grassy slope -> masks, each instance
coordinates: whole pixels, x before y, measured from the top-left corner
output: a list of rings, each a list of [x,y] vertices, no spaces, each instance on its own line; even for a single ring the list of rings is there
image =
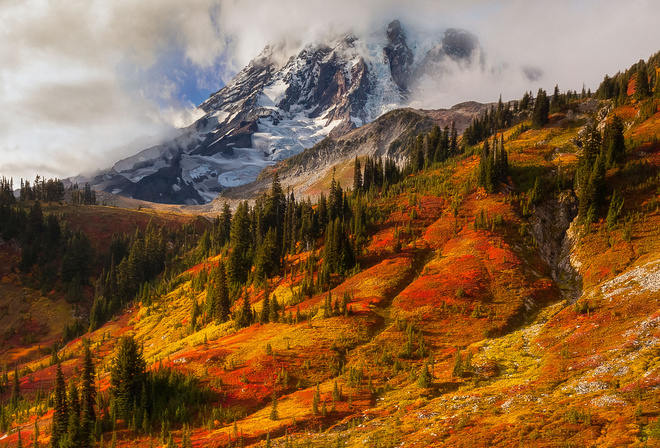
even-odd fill
[[[40,292],[29,288],[22,284],[16,268],[20,259],[20,254],[16,247],[3,243],[0,247],[0,329],[3,342],[0,351],[2,363],[12,367],[18,362],[22,363],[40,357],[49,352],[49,347],[60,338],[64,324],[72,322],[74,316],[72,306],[64,300],[65,292],[56,288],[45,296]],[[106,253],[115,233],[132,235],[138,227],[143,231],[151,221],[158,226],[175,229],[184,224],[192,224],[198,233],[202,233],[210,224],[206,219],[172,212],[155,212],[147,210],[134,210],[112,207],[90,206],[74,206],[54,204],[43,204],[44,213],[56,214],[66,221],[72,230],[82,230],[89,235],[93,246],[97,253]],[[86,294],[90,295],[94,292],[90,287]]]
[[[577,228],[572,260],[584,280],[581,302],[588,301],[592,311],[583,314],[564,300],[528,234],[519,231],[524,221],[517,203],[504,193],[491,194],[469,187],[478,160],[468,157],[441,170],[422,172],[409,190],[381,206],[390,214],[373,236],[364,258],[367,268],[335,288],[331,296],[340,298],[345,290],[353,294],[351,317],[316,318],[297,324],[273,323],[235,331],[230,324],[209,324],[193,334],[186,326],[193,300],[203,301],[206,293],[194,291],[187,281],[148,309],[137,306],[89,336],[98,346],[101,387],[107,387],[107,368],[116,338],[130,331],[143,341],[148,365],[163,362],[195,375],[218,392],[218,404],[238,412],[237,435],[231,423],[198,424],[193,435],[193,446],[223,445],[242,436],[246,444],[257,443],[269,432],[274,438],[290,434],[297,440],[334,447],[338,438],[348,446],[392,446],[404,443],[415,446],[626,446],[640,444],[660,411],[655,389],[660,383],[660,307],[658,302],[660,286],[660,214],[657,209],[657,184],[625,189],[625,213],[637,212],[630,241],[624,239],[622,225],[608,233],[602,220],[586,229]],[[518,188],[530,183],[530,171],[545,173],[577,163],[573,141],[587,117],[571,121],[558,113],[546,129],[526,132],[506,143]],[[20,385],[28,390],[34,383],[48,389],[54,374],[45,357],[31,362],[35,372]],[[643,123],[632,124],[626,136],[638,142],[650,141],[660,127],[660,113]],[[657,170],[660,164],[660,148],[652,142],[641,144],[629,158],[647,161]],[[471,353],[475,372],[462,378],[451,377],[455,356],[458,351]],[[269,289],[285,302],[302,277],[289,275],[272,282]],[[414,350],[418,349],[420,334],[429,353],[406,360],[401,355],[408,338],[405,328],[408,323],[414,325]],[[502,215],[504,224],[489,230],[473,230],[474,215],[483,209],[488,216]],[[431,388],[420,389],[413,380],[430,353],[433,357]],[[78,339],[63,349],[74,357],[65,361],[65,375],[74,371],[80,346]],[[329,415],[313,415],[311,403],[317,383]],[[316,311],[325,298],[325,293],[299,304],[303,312]],[[279,420],[269,420],[271,392],[277,391]],[[430,177],[440,177],[446,188],[430,191],[423,185]],[[621,186],[626,180],[621,172],[611,170],[608,183]],[[343,395],[330,412],[335,379]],[[343,368],[363,371],[362,382],[353,381]],[[258,311],[263,293],[250,291],[252,302]],[[119,433],[121,446],[131,446],[120,439],[134,437],[125,429]],[[276,381],[283,370],[289,375],[288,386]],[[635,119],[629,107],[616,112]],[[400,253],[393,250],[398,237],[402,244]],[[459,203],[457,216],[453,214],[452,203]]]

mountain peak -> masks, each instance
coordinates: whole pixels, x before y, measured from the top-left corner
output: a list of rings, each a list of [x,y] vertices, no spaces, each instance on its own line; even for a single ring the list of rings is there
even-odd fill
[[[244,184],[254,180],[263,168],[301,152],[319,142],[332,132],[335,136],[372,121],[384,113],[406,104],[415,85],[422,76],[443,74],[443,65],[449,61],[469,57],[478,45],[477,37],[463,30],[450,29],[431,45],[422,45],[409,35],[398,20],[394,20],[379,34],[360,36],[349,33],[309,43],[293,56],[284,58],[282,48],[275,45],[268,46],[225,86],[199,106],[205,115],[174,140],[143,151],[118,163],[110,170],[92,180],[94,188],[149,201],[171,203],[198,203],[211,201],[225,188]]]

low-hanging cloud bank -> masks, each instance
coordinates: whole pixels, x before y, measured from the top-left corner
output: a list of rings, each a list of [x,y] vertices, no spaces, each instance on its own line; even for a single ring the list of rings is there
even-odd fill
[[[519,97],[524,90],[553,87],[556,82],[563,89],[596,88],[605,73],[612,74],[659,50],[655,22],[660,14],[660,3],[650,0],[623,2],[611,0],[505,1],[457,1],[343,0],[334,1],[194,0],[183,2],[176,0],[54,0],[48,3],[36,0],[7,0],[0,3],[0,149],[0,174],[32,179],[36,173],[62,177],[107,166],[169,136],[177,128],[192,122],[200,113],[194,109],[195,95],[217,90],[269,43],[279,44],[292,54],[304,43],[330,32],[370,33],[397,17],[408,28],[427,33],[439,33],[449,27],[464,28],[477,35],[487,58],[483,69],[449,73],[437,87],[427,85],[415,104],[424,107],[447,107],[462,100],[495,101],[501,92],[505,100]],[[522,74],[530,68],[538,69],[538,80]]]

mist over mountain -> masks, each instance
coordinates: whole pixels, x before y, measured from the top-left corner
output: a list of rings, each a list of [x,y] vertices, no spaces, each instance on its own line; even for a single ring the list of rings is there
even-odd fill
[[[238,186],[254,180],[263,168],[299,153],[319,142],[328,135],[341,135],[393,109],[410,104],[418,105],[431,85],[437,93],[451,89],[451,81],[458,76],[478,73],[482,76],[495,76],[476,35],[465,30],[450,28],[432,36],[411,31],[395,19],[384,28],[361,36],[351,33],[324,37],[304,45],[301,50],[287,57],[291,49],[281,45],[269,45],[225,86],[199,106],[204,115],[175,138],[118,162],[110,169],[92,178],[94,188],[121,195],[153,202],[199,204],[211,201],[225,188]]]

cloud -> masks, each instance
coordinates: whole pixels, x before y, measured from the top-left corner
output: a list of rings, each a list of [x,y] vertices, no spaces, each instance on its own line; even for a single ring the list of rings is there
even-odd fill
[[[214,0],[143,0],[138,2],[126,0],[60,0],[48,1],[32,0],[8,1],[0,2],[0,102],[0,172],[14,177],[32,178],[37,174],[62,177],[107,166],[137,150],[131,143],[137,141],[155,144],[171,133],[174,128],[186,125],[201,115],[184,92],[181,81],[195,76],[195,72],[212,70],[226,48],[213,20],[212,12],[218,6]]]
[[[660,15],[660,3],[653,0],[636,0],[623,4],[617,0],[515,0],[499,1],[471,0],[458,2],[454,0],[367,0],[363,1],[339,0],[328,2],[324,0],[290,1],[234,0],[221,3],[216,20],[231,55],[230,72],[243,66],[268,43],[277,42],[292,53],[298,45],[332,31],[339,33],[354,29],[358,34],[371,32],[395,18],[400,19],[404,25],[418,32],[438,33],[449,27],[464,28],[478,36],[486,57],[487,71],[455,71],[455,78],[447,77],[432,97],[442,101],[434,106],[451,106],[443,101],[466,100],[494,101],[502,92],[505,98],[519,98],[524,90],[551,89],[558,83],[561,89],[581,90],[583,83],[595,90],[606,73],[613,74],[658,51],[656,18]]]
[[[478,36],[485,55],[483,69],[462,70],[454,66],[438,85],[426,85],[423,106],[446,107],[463,100],[493,101],[502,93],[504,99],[518,98],[524,90],[552,89],[557,82],[561,89],[581,89],[583,82],[594,90],[606,72],[612,74],[657,51],[656,21],[660,13],[660,2],[653,0],[633,0],[623,3],[617,0],[509,0],[505,1],[391,0],[187,0],[0,0],[0,146],[0,173],[33,178],[35,174],[66,176],[106,166],[170,135],[174,129],[199,116],[193,105],[220,87],[270,43],[282,48],[283,61],[308,41],[353,30],[357,34],[370,33],[396,18],[415,32],[438,33],[449,27],[464,28]]]

